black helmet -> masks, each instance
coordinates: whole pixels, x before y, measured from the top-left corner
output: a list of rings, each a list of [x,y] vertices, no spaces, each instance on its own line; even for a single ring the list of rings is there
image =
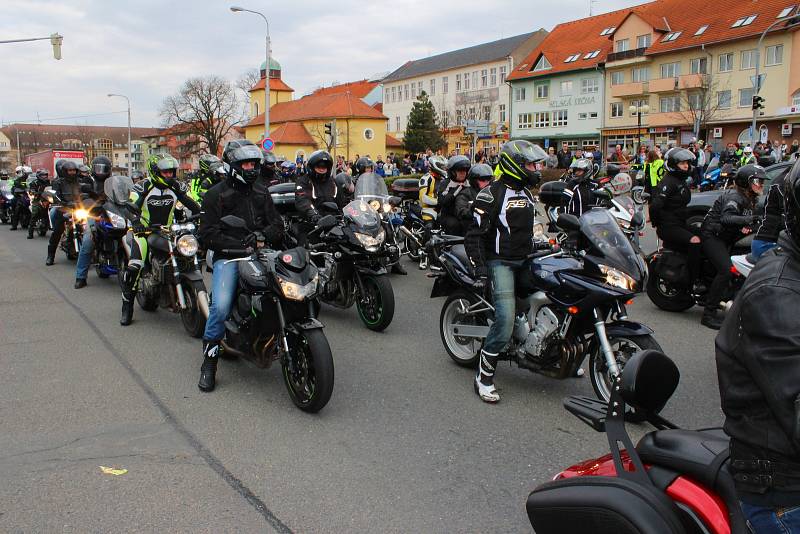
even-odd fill
[[[77,177],[78,173],[78,167],[76,163],[70,160],[66,160],[61,165],[61,169],[62,176],[67,177]],[[70,171],[74,171],[71,175]]]
[[[664,159],[665,161],[664,166],[667,171],[676,177],[685,179],[691,176],[696,159],[694,154],[690,150],[683,148],[676,147],[667,151]],[[685,171],[681,170],[677,165],[682,162],[688,162],[690,167]]]
[[[229,176],[234,180],[242,184],[249,185],[256,181],[260,174],[260,168],[262,157],[261,151],[256,145],[249,141],[245,140],[237,140],[228,142],[223,153],[223,160],[229,165]],[[243,169],[242,165],[248,162],[252,162],[255,164],[253,168],[247,170]]]
[[[210,175],[214,173],[218,168],[222,166],[222,162],[216,155],[210,154],[205,154],[199,157],[199,169],[203,175]]]
[[[276,168],[277,160],[276,156],[270,151],[262,150],[261,176],[266,178],[270,178],[274,177]]]
[[[55,164],[56,177],[61,177],[63,176],[63,172],[62,168],[65,161],[66,160],[57,160]]]
[[[800,159],[797,159],[785,179],[784,178],[783,189],[785,224],[787,232],[791,238],[796,244],[800,245]]]
[[[111,176],[112,166],[110,159],[105,156],[98,156],[93,159],[91,163],[91,173],[94,178],[99,181],[103,181]]]
[[[374,162],[368,157],[361,157],[357,160],[355,165],[356,175],[360,176],[362,174],[369,172],[373,172],[375,168]]]
[[[155,185],[161,187],[169,187],[175,181],[179,165],[177,159],[169,155],[162,154],[152,156],[149,161],[149,174]],[[171,176],[165,174],[171,174]]]
[[[457,176],[456,171],[463,170],[468,172],[471,167],[470,159],[465,156],[461,155],[456,155],[449,158],[446,168],[447,175],[450,180],[457,181],[456,178]]]
[[[352,176],[345,172],[340,172],[334,178],[337,186],[345,190],[351,194],[354,190],[354,185],[353,181]]]
[[[761,165],[749,164],[739,168],[735,174],[734,181],[737,186],[745,189],[749,188],[751,184],[763,184],[767,177],[765,170]]]
[[[0,171],[0,180],[7,180],[9,177],[9,175],[7,171],[3,170],[4,171]]]
[[[504,144],[500,152],[498,164],[502,174],[519,181],[525,186],[532,187],[538,184],[541,178],[541,172],[527,169],[526,165],[530,163],[538,163],[547,159],[547,153],[539,146],[524,140],[513,140]]]
[[[491,181],[494,176],[494,172],[488,164],[481,163],[472,166],[469,171],[467,178],[471,187],[478,190],[479,186],[478,182],[483,181]]]
[[[36,172],[36,177],[40,180],[45,180],[45,181],[49,180],[49,172],[45,169],[41,168],[43,169],[38,169]]]
[[[78,172],[81,177],[89,177],[91,174],[91,170],[86,164],[82,164],[78,166]]]
[[[595,171],[595,168],[593,162],[586,158],[581,158],[573,160],[568,170],[568,174],[571,181],[575,183],[580,183],[592,177]]]
[[[323,180],[330,177],[333,166],[333,160],[331,154],[324,150],[317,150],[310,155],[307,165],[309,176],[313,178]],[[316,172],[316,167],[321,166],[326,167],[327,171],[324,175],[322,175]]]
[[[438,175],[440,178],[444,178],[447,174],[447,166],[448,160],[443,156],[439,155],[435,155],[428,158],[428,162],[430,167],[430,171],[434,174]]]
[[[131,178],[133,182],[137,182],[143,179],[144,179],[144,175],[143,171],[135,170],[131,172]]]

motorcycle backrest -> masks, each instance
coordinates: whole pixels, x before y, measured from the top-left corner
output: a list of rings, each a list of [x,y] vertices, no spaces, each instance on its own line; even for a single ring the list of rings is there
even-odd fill
[[[579,219],[575,215],[562,213],[558,215],[556,225],[560,228],[565,231],[578,231],[581,227]]]
[[[621,394],[624,401],[631,406],[650,414],[658,414],[664,407],[673,394],[679,383],[680,373],[674,362],[662,352],[654,350],[646,350],[635,353],[626,363],[622,373],[621,388]]]
[[[245,221],[241,218],[233,215],[226,215],[220,219],[220,222],[229,227],[234,228],[239,228],[246,229],[247,225]]]

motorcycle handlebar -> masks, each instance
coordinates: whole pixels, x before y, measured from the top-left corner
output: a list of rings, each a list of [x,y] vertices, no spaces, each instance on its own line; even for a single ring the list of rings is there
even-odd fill
[[[249,255],[249,254],[248,250],[244,249],[223,249],[219,252],[222,254],[229,255]]]

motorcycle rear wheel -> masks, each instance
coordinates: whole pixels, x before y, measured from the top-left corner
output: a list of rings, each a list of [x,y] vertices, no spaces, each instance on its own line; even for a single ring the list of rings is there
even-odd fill
[[[315,413],[319,411],[327,404],[331,397],[334,383],[334,368],[332,352],[324,332],[320,329],[300,330],[297,334],[287,333],[290,354],[285,357],[282,362],[282,370],[283,378],[291,399],[298,408],[306,412]]]
[[[393,289],[389,278],[383,274],[378,276],[363,276],[362,283],[366,294],[359,293],[356,303],[356,307],[360,318],[367,328],[374,331],[382,331],[386,329],[393,319],[395,304]]]
[[[202,282],[198,282],[192,283],[183,281],[182,286],[187,306],[187,309],[181,311],[181,317],[184,328],[191,337],[198,338],[204,334],[207,319],[201,310],[199,303],[202,298],[206,300],[205,306],[208,307],[208,297],[205,286]]]
[[[136,299],[139,305],[143,310],[148,311],[155,311],[158,307],[158,296],[152,296],[148,294],[140,288],[136,293]]]
[[[452,325],[463,316],[461,309],[477,304],[478,300],[475,296],[463,291],[458,291],[447,298],[442,308],[439,324],[441,338],[446,351],[452,360],[461,367],[476,368],[479,351],[482,345],[482,340],[475,338],[458,336],[453,330]],[[489,321],[485,314],[465,316],[470,325],[489,326]]]
[[[691,308],[696,304],[693,296],[685,289],[676,287],[659,277],[656,271],[652,270],[647,281],[646,292],[651,301],[660,309],[671,312],[682,312]]]

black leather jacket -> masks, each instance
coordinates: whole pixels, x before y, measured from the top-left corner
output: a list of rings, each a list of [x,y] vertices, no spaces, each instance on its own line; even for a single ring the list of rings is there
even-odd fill
[[[456,217],[461,221],[468,225],[472,220],[472,205],[478,193],[473,187],[468,187],[460,192],[455,198],[455,203],[454,212]]]
[[[790,491],[795,507],[800,501],[800,477],[792,484],[785,484],[775,474],[800,474],[800,316],[795,309],[800,296],[800,248],[783,233],[780,237],[778,247],[764,254],[747,279],[716,340],[716,360],[722,408],[725,415],[724,431],[731,437],[731,462],[739,492],[752,494],[743,500],[755,504],[781,504],[782,492]],[[736,477],[738,462],[751,462],[755,460],[767,460],[780,463],[770,466],[773,488],[758,488],[758,479],[754,486]]]
[[[725,191],[716,201],[704,218],[701,229],[701,234],[709,236],[715,236],[730,244],[734,243],[743,236],[741,229],[754,222],[753,209],[753,201],[736,189],[731,189]]]
[[[691,198],[691,191],[685,180],[667,172],[654,190],[650,208],[650,217],[654,227],[671,225],[676,226],[687,227],[688,212],[686,208]]]
[[[788,171],[787,167],[787,172],[782,174],[773,180],[766,194],[765,199],[763,217],[760,225],[756,232],[755,239],[771,242],[777,242],[780,232],[784,227],[784,205],[782,188]]]
[[[85,194],[92,190],[92,183],[83,180],[79,177],[70,178],[68,177],[59,177],[53,182],[52,187],[61,203],[64,204],[74,204],[81,201]]]
[[[322,181],[312,179],[307,173],[297,179],[296,183],[295,200],[295,205],[296,209],[304,220],[314,223],[321,217],[320,211],[324,211],[321,206],[327,202],[335,202],[340,210],[348,203],[345,194],[345,190],[337,186],[335,179],[331,176]]]

